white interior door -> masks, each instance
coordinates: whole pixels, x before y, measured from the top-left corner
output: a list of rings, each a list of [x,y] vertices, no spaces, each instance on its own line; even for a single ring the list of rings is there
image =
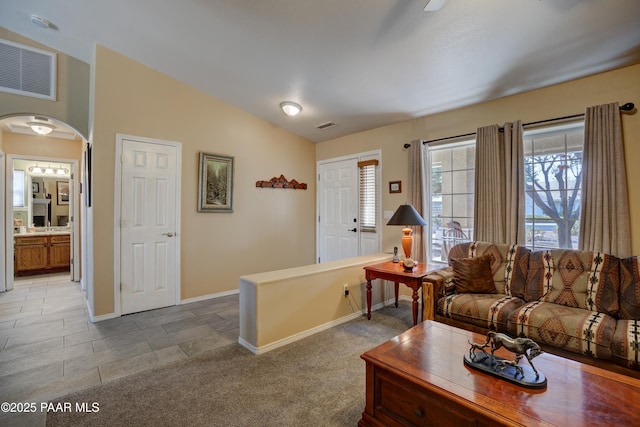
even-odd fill
[[[324,262],[358,256],[359,227],[358,214],[358,173],[357,158],[319,164],[318,167],[319,180],[318,185],[319,227],[318,237],[319,249],[319,262]]]
[[[180,192],[178,175],[179,169],[179,147],[160,143],[122,138],[121,173],[120,259],[121,295],[121,312],[124,314],[174,305],[178,302],[179,280],[179,250],[178,225]]]

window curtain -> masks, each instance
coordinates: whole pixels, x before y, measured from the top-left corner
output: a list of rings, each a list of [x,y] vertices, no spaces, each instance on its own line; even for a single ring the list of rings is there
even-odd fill
[[[582,250],[598,251],[614,255],[621,258],[631,256],[630,228],[626,172],[625,166],[620,114],[618,103],[612,103],[587,108],[585,116],[585,135],[582,171],[582,200],[578,246]]]
[[[499,127],[494,125],[478,128],[476,140],[474,214],[474,240],[496,243],[515,243],[524,244],[525,239],[524,214],[524,188],[523,129],[521,120],[514,123],[506,123],[502,135]]]
[[[413,140],[410,144],[409,150],[408,181],[408,203],[414,206],[417,212],[424,218],[424,206],[423,183],[424,167],[422,150],[423,146],[422,140]],[[424,229],[430,227],[425,227],[413,226],[413,244],[412,255],[415,260],[422,261],[426,261],[426,255],[424,233]]]
[[[525,199],[523,131],[523,126],[521,121],[517,121],[513,123],[505,123],[503,127],[504,131],[503,135],[505,151],[505,194],[506,198],[505,203],[506,210],[505,227],[505,239],[507,243],[523,245],[526,243],[525,226]]]

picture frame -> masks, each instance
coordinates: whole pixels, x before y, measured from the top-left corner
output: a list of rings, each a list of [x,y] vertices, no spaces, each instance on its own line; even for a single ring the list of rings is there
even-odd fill
[[[234,157],[222,155],[200,152],[199,157],[198,203],[198,212],[207,212],[212,213],[219,212],[228,213],[233,212],[233,189],[234,167]]]
[[[59,205],[69,205],[69,181],[56,181],[57,203]]]
[[[402,191],[402,186],[401,181],[390,181],[389,184],[389,193],[401,193]]]
[[[39,193],[40,191],[40,187],[39,182],[32,182],[32,193]]]

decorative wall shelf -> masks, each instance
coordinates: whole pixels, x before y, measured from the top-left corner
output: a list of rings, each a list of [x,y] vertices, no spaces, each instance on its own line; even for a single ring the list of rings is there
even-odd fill
[[[281,188],[296,189],[307,190],[307,183],[300,183],[294,179],[288,181],[283,175],[277,178],[275,176],[268,181],[256,181],[256,187],[263,188]]]

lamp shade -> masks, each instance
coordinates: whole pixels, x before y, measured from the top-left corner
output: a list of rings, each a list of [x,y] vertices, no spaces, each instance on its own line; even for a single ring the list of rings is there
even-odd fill
[[[409,204],[405,204],[400,206],[396,211],[386,225],[414,226],[423,226],[428,225],[413,206]]]

